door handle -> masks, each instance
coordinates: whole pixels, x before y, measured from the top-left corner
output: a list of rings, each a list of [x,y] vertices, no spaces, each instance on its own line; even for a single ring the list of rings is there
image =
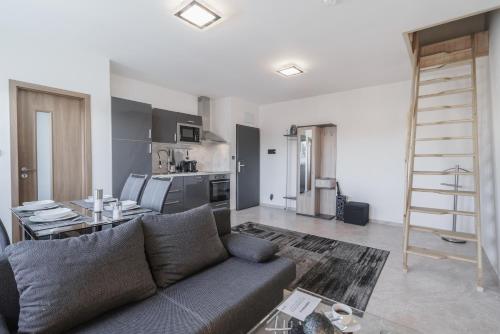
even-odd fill
[[[241,167],[245,167],[245,165],[240,162],[242,161],[238,161],[238,173],[241,173]]]
[[[149,154],[152,154],[152,144],[149,144],[149,150],[148,148]]]
[[[26,167],[21,167],[20,171],[23,173],[32,172],[36,171],[36,169],[32,168],[31,169]]]
[[[152,137],[152,131],[153,130],[149,129],[149,139],[153,138]]]
[[[174,133],[174,142],[177,142],[177,135],[178,134]]]

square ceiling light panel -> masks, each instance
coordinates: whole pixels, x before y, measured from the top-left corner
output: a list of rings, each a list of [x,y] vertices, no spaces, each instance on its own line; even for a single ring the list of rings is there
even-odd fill
[[[190,3],[175,14],[176,16],[189,23],[201,29],[203,29],[214,23],[221,18],[221,17],[214,12],[203,5],[196,1],[193,1]]]
[[[295,65],[289,65],[277,71],[280,74],[286,77],[294,76],[305,73],[304,72],[304,71],[297,66]]]

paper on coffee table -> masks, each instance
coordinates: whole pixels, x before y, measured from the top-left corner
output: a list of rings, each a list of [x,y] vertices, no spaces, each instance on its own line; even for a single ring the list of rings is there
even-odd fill
[[[303,322],[307,316],[313,312],[320,303],[321,299],[299,291],[294,291],[282,304],[278,306],[278,310],[287,314]]]

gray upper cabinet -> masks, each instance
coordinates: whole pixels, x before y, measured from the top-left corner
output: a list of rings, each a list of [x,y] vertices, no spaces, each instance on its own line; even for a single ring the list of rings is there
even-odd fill
[[[177,127],[177,115],[178,113],[171,111],[155,108],[153,110],[153,121],[152,136],[154,142],[169,143],[176,143]]]
[[[198,207],[205,204],[209,202],[209,193],[208,176],[205,175],[201,176],[190,176],[184,177],[184,209],[187,210]]]
[[[182,113],[177,113],[177,122],[180,123],[184,123],[196,125],[202,126],[202,118],[201,116],[188,114]]]
[[[133,101],[115,97],[112,97],[112,138],[115,139],[138,140],[143,141],[151,141],[152,121],[152,106],[149,104]]]
[[[154,108],[152,111],[153,116],[152,135],[152,139],[154,142],[169,143],[177,143],[177,123],[184,123],[202,126],[202,120],[201,116],[182,113],[165,110],[164,109]]]

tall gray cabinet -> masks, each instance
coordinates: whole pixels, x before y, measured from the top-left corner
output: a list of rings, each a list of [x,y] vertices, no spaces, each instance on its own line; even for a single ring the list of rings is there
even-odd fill
[[[112,97],[112,184],[114,196],[119,196],[126,180],[130,173],[144,174],[151,175],[152,171],[151,143],[152,131],[152,106],[148,104],[115,97]]]

